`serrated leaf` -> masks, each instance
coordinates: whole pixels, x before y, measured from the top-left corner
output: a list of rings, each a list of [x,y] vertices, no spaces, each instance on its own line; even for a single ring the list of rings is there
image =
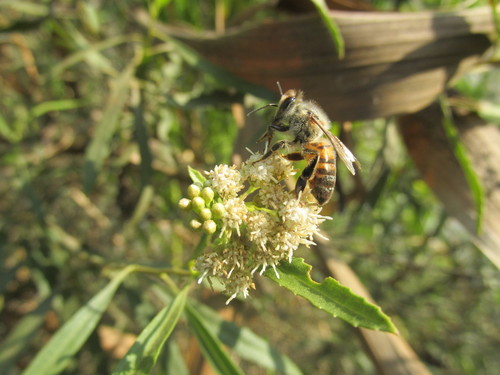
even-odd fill
[[[375,330],[381,330],[397,334],[397,330],[391,321],[389,317],[384,314],[379,307],[370,303],[360,296],[356,295],[348,288],[342,285],[337,281],[330,277],[326,278],[320,283],[313,281],[310,276],[311,266],[305,263],[303,259],[299,258],[294,258],[292,263],[282,262],[277,268],[279,279],[276,275],[273,269],[268,269],[264,275],[297,295],[305,298],[315,306],[325,311],[335,317],[341,318],[355,327],[362,327]]]
[[[124,279],[132,270],[132,268],[125,268],[120,272],[97,294],[86,304],[75,313],[54,335],[36,356],[22,375],[40,375],[57,374],[64,370],[64,369],[75,354],[79,350],[96,327],[102,315],[107,308],[116,291]]]
[[[202,186],[206,180],[205,176],[199,171],[195,169],[188,166],[188,173],[193,183],[200,183]]]
[[[149,374],[156,362],[165,342],[175,327],[184,309],[189,289],[187,286],[177,295],[171,304],[160,311],[141,333],[132,347],[121,360],[113,371],[113,375],[136,374]]]
[[[208,330],[198,312],[188,304],[186,307],[186,315],[190,327],[193,331],[198,341],[204,356],[211,364],[213,368],[218,374],[225,375],[229,375],[234,374],[239,375],[243,375],[242,370],[236,366],[222,347],[222,343]]]

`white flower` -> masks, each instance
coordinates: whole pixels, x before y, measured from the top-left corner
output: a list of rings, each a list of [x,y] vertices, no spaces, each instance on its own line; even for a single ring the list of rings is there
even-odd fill
[[[272,183],[277,183],[293,173],[293,168],[292,163],[279,155],[275,154],[264,160],[260,161],[262,155],[258,153],[251,155],[242,167],[241,172],[242,176],[256,186],[263,186]]]
[[[259,246],[262,250],[266,250],[266,245],[269,238],[273,235],[274,231],[275,223],[273,219],[270,214],[257,210],[248,213],[247,220],[247,228],[248,236],[249,240]]]
[[[196,268],[201,273],[200,282],[205,278],[215,277],[224,285],[226,294],[230,296],[227,303],[239,295],[247,297],[250,289],[255,288],[253,277],[256,272],[262,273],[271,266],[279,278],[277,267],[282,260],[292,261],[293,255],[300,245],[310,246],[314,244],[314,235],[320,235],[319,227],[322,222],[331,218],[319,215],[321,207],[315,204],[306,203],[302,198],[298,199],[286,187],[281,181],[293,172],[291,163],[278,155],[274,155],[264,160],[258,161],[263,155],[253,154],[239,170],[225,165],[219,165],[207,173],[209,182],[218,195],[213,202],[209,200],[210,208],[214,213],[216,205],[220,213],[212,217],[219,231],[217,240],[211,249],[197,259]],[[249,186],[247,191],[242,191],[245,181]],[[231,236],[234,230],[238,236]]]
[[[218,165],[212,170],[208,172],[208,179],[211,183],[211,187],[222,197],[225,198],[236,197],[239,191],[243,188],[241,175],[239,171],[237,171],[235,166],[230,167],[226,165]]]
[[[225,213],[222,219],[223,225],[221,232],[221,235],[226,232],[226,229],[235,229],[238,235],[241,236],[240,228],[247,218],[247,214],[248,210],[243,200],[239,198],[231,198],[224,202]]]

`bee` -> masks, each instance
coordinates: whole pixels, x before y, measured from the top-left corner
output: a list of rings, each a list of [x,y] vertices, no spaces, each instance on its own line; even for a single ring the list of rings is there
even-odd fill
[[[330,133],[331,121],[321,107],[312,100],[306,100],[302,91],[291,89],[283,93],[278,83],[281,94],[279,104],[269,104],[253,111],[249,114],[270,106],[277,107],[276,113],[270,125],[259,141],[267,139],[265,154],[256,163],[265,160],[281,149],[296,149],[301,150],[283,155],[289,161],[306,160],[307,165],[303,170],[295,185],[295,193],[297,197],[305,188],[308,183],[313,196],[317,201],[319,205],[324,205],[331,199],[336,183],[336,160],[338,155],[351,173],[355,175],[355,166],[360,169],[360,163],[346,146],[334,135]],[[267,150],[275,132],[282,132],[291,136],[292,140],[281,140],[275,143]]]

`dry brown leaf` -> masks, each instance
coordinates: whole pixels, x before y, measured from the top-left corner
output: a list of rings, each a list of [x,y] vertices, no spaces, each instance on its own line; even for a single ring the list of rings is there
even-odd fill
[[[469,232],[482,252],[500,269],[500,162],[500,129],[497,125],[489,124],[473,113],[460,114],[455,111],[453,121],[459,132],[461,140],[467,150],[470,161],[485,191],[485,198],[483,224],[481,232],[476,234],[476,215],[474,203],[465,177],[456,159],[441,125],[442,118],[439,106],[435,104],[415,114],[403,116],[399,119],[400,129],[409,152],[423,178],[444,206],[448,214],[458,219]]]
[[[206,32],[202,34],[193,34],[167,28],[162,29],[192,48],[212,63],[247,81],[277,92],[276,82],[279,81],[284,89],[297,88],[303,89],[309,97],[318,101],[330,115],[333,120],[356,120],[414,112],[427,106],[442,92],[451,81],[475,65],[491,44],[489,35],[494,29],[490,8],[486,7],[450,13],[435,13],[431,12],[409,13],[357,12],[332,11],[331,15],[339,26],[345,39],[346,55],[343,60],[339,60],[329,34],[317,15],[313,14],[292,17],[278,21],[271,20],[251,26],[242,26],[228,31],[222,35]]]

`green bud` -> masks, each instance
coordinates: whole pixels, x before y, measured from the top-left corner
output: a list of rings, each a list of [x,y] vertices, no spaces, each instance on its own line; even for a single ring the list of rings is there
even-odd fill
[[[212,181],[208,179],[204,181],[203,186],[206,187],[211,187],[212,185]]]
[[[208,220],[204,221],[202,228],[205,233],[209,234],[213,234],[217,230],[217,226],[215,222],[212,220]]]
[[[201,212],[202,209],[205,208],[205,203],[204,199],[198,196],[199,197],[194,197],[191,202],[191,205],[194,211],[198,213]]]
[[[212,218],[212,213],[210,209],[208,208],[204,208],[200,211],[199,215],[202,220],[208,220]]]
[[[219,219],[223,217],[226,211],[224,205],[221,203],[215,203],[212,207],[211,209],[213,217],[217,219]]]
[[[213,199],[215,195],[215,194],[212,188],[208,187],[204,187],[201,191],[200,196],[204,199],[207,204],[211,202]]]
[[[194,198],[199,196],[201,191],[201,187],[195,184],[190,184],[187,190],[188,197],[190,198]]]
[[[178,205],[181,209],[185,210],[189,210],[191,207],[191,200],[190,200],[186,198],[181,198],[183,199],[179,200]]]
[[[191,228],[195,229],[195,230],[199,229],[202,225],[203,224],[199,221],[194,219],[190,221],[190,224]]]

